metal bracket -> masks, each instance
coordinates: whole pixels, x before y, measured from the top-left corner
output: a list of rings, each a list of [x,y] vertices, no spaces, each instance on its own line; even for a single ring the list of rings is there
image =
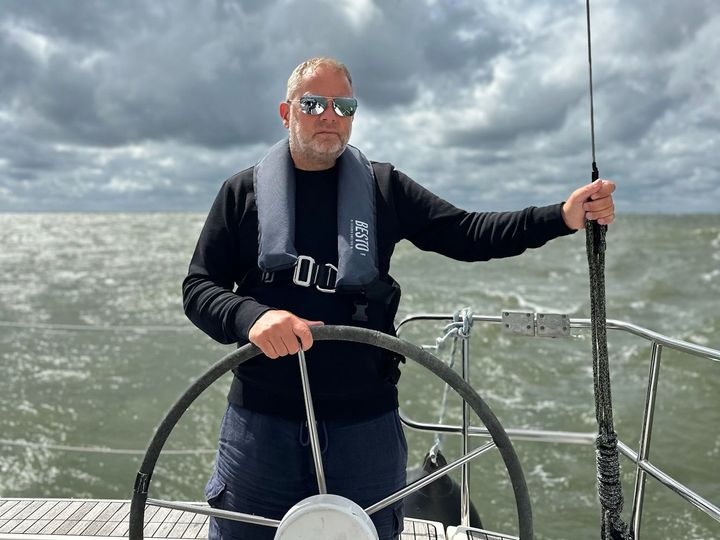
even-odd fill
[[[523,312],[502,311],[502,320],[503,332],[510,334],[534,337],[570,337],[570,327],[568,315],[564,314]]]
[[[538,313],[536,319],[537,336],[542,337],[570,337],[570,330],[569,317],[565,314],[543,313]]]
[[[515,312],[503,311],[502,315],[503,331],[514,335],[535,336],[535,327],[534,314],[529,312]]]

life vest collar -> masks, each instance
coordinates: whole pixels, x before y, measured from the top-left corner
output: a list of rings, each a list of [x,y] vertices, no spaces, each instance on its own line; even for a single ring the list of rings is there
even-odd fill
[[[336,289],[344,292],[363,291],[378,279],[375,184],[373,169],[368,159],[355,147],[348,145],[337,161],[338,173],[338,202],[337,206],[338,258]],[[274,145],[254,168],[254,184],[258,214],[259,236],[259,250],[258,267],[266,275],[295,267],[298,262],[298,254],[295,248],[295,170],[289,148],[289,140],[285,138]]]

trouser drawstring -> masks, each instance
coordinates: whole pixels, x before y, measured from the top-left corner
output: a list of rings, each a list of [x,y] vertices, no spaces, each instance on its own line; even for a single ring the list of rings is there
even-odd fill
[[[320,444],[320,450],[322,454],[327,450],[328,444],[328,435],[326,423],[323,421],[317,421],[318,433],[318,437]],[[300,424],[298,438],[299,442],[302,447],[308,447],[310,444],[310,436],[307,421],[305,421]]]

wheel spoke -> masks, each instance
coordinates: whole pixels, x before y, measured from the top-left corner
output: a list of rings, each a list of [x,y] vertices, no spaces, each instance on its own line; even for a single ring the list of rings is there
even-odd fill
[[[300,348],[298,352],[298,356],[307,420],[307,424],[316,472],[319,494],[326,494],[327,491],[322,462],[322,458],[317,428],[309,382],[307,367],[304,351]]]
[[[475,457],[491,449],[496,447],[495,442],[489,442],[466,454],[454,461],[421,478],[365,509],[366,513],[370,515],[390,505],[425,486],[440,477],[465,464]]]
[[[202,506],[194,504],[147,498],[147,505],[161,507],[190,512],[215,517],[273,527],[277,528],[280,524],[280,520],[271,519],[260,516]]]

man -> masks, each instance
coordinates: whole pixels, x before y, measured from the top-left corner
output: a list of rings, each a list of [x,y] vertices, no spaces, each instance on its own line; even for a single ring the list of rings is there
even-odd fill
[[[332,59],[316,58],[299,65],[288,80],[287,98],[278,109],[290,137],[274,146],[258,164],[225,181],[205,223],[183,285],[185,313],[199,328],[221,343],[254,343],[265,353],[237,368],[222,423],[216,468],[205,490],[211,506],[280,519],[294,503],[317,492],[297,362],[285,357],[310,348],[307,358],[328,492],[345,496],[366,507],[404,486],[407,448],[397,412],[398,357],[369,347],[327,342],[313,343],[310,326],[324,323],[358,325],[391,333],[400,290],[387,273],[395,243],[406,238],[419,247],[462,260],[475,261],[515,255],[583,227],[587,218],[606,225],[614,220],[613,183],[603,179],[574,191],[564,204],[500,213],[467,213],[432,194],[386,163],[370,163],[358,150],[348,146],[356,106],[350,74],[344,65]],[[212,519],[210,538],[273,538],[273,528]],[[401,503],[371,515],[381,540],[398,538],[404,520]]]

